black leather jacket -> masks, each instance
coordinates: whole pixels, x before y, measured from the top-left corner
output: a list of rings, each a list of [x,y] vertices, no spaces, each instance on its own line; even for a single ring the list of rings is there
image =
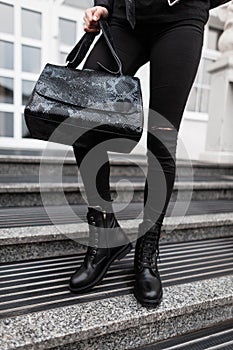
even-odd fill
[[[223,4],[229,2],[229,0],[211,0],[210,2],[211,4],[210,9],[214,8]]]
[[[113,4],[114,0],[95,0],[94,3],[97,7],[97,5],[106,7],[109,11],[109,13],[111,13],[113,8]],[[223,4],[229,2],[229,0],[210,0],[211,6],[210,4],[210,9],[214,8]],[[188,0],[179,0],[182,1],[190,1]],[[124,0],[127,1],[129,0]]]

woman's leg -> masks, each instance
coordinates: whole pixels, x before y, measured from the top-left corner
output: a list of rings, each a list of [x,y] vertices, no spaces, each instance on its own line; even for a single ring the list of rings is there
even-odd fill
[[[91,150],[87,148],[74,146],[73,148],[77,164],[81,175],[85,190],[87,201],[89,206],[93,206],[100,205],[104,209],[110,212],[112,211],[111,203],[110,186],[109,182],[110,170],[110,166],[107,151],[104,149],[96,154],[96,150],[92,150],[91,159],[85,162],[81,163]],[[100,161],[102,165],[99,170],[98,163],[96,165],[96,160]]]
[[[174,184],[176,168],[175,158],[177,142],[177,137],[182,117],[189,94],[197,72],[201,56],[203,42],[204,22],[190,19],[177,22],[171,25],[167,24],[167,29],[162,31],[158,38],[158,32],[151,36],[150,71],[150,110],[148,124],[147,152],[148,164],[148,172],[145,190],[144,205],[148,199],[144,212],[144,216],[162,224],[166,211],[172,192]]]
[[[151,26],[150,47],[150,108],[148,124],[147,145],[147,151],[148,169],[144,200],[144,220],[139,226],[139,238],[136,243],[134,264],[135,268],[135,276],[134,295],[142,304],[156,306],[161,302],[163,293],[161,281],[157,265],[157,258],[159,254],[159,241],[162,224],[168,203],[170,199],[174,183],[176,166],[175,159],[177,136],[182,116],[188,96],[196,74],[201,55],[204,25],[200,22],[194,22],[190,20]]]
[[[107,151],[103,145],[98,145],[99,150],[74,146],[74,153],[84,185],[88,203],[90,205],[101,205],[106,210],[111,212],[111,200],[109,180],[110,170],[110,166]],[[141,43],[135,38],[131,29],[127,21],[115,21],[111,23],[111,32],[113,37],[115,48],[121,60],[123,68],[123,73],[129,75],[134,75],[141,65],[143,65],[149,58],[148,54]],[[101,36],[92,50],[85,63],[84,68],[89,69],[99,70],[101,69],[97,63],[98,61],[111,70],[116,70],[115,62],[104,40],[103,36]],[[91,156],[87,158],[82,164],[82,162],[90,151]],[[103,164],[100,168],[99,164]]]
[[[83,262],[74,274],[70,277],[69,287],[71,291],[76,292],[87,291],[102,280],[110,265],[116,259],[120,259],[131,250],[132,245],[117,221],[111,209],[109,214],[109,210],[110,202],[104,205],[96,193],[96,187],[101,197],[107,200],[111,200],[109,184],[109,178],[110,168],[108,159],[107,150],[102,146],[99,151],[93,151],[88,149],[74,148],[76,158],[84,184],[89,205],[87,216],[87,220],[89,224],[90,238],[87,251]],[[144,56],[144,51],[141,46],[134,37],[130,28],[120,24],[118,25],[112,25],[112,34],[118,54],[123,64],[123,69],[124,73],[134,75],[137,69],[143,64]],[[87,60],[84,68],[99,69],[97,61],[101,62],[107,68],[114,70],[111,56],[104,40],[100,38]],[[94,208],[93,205],[99,205],[108,212],[103,214],[101,208]],[[99,168],[99,160],[106,164]],[[114,228],[114,232],[110,232],[106,228]],[[83,162],[83,159],[87,154],[88,160]]]

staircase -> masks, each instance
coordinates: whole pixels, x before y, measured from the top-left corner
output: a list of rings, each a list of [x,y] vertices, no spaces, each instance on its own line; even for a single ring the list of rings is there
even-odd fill
[[[72,157],[66,159],[63,169],[63,184],[58,184],[56,175],[60,165],[60,157],[47,159],[43,170],[49,180],[43,188],[46,198],[46,207],[42,206],[39,181],[40,157],[31,155],[1,155],[0,160],[0,300],[0,349],[89,349],[156,349],[233,349],[233,166],[198,163],[193,163],[193,178],[186,161],[178,161],[178,177],[175,186],[172,199],[168,209],[160,242],[160,259],[159,268],[164,288],[164,298],[159,308],[142,307],[132,295],[134,277],[133,264],[133,250],[122,260],[114,262],[103,281],[89,293],[73,294],[67,288],[69,278],[82,260],[85,252],[84,244],[88,237],[86,218],[87,207],[83,197],[83,186],[77,175],[77,168]],[[111,182],[112,196],[116,198],[115,211],[121,225],[133,240],[136,235],[138,225],[141,221],[142,206],[146,164],[143,158],[135,159],[135,164],[111,157]],[[75,215],[71,215],[60,195],[63,188],[70,207]],[[192,189],[192,199],[185,216],[181,219],[186,202],[190,195]],[[133,182],[134,188],[133,198],[127,179]],[[178,193],[180,198],[174,214],[174,203]],[[132,197],[131,203],[123,209],[119,209]]]

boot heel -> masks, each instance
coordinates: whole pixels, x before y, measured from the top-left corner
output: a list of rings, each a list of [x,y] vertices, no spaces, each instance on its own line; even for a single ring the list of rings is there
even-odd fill
[[[126,256],[131,250],[132,248],[132,243],[129,243],[124,251],[120,253],[121,254],[117,256],[118,261],[119,260]]]

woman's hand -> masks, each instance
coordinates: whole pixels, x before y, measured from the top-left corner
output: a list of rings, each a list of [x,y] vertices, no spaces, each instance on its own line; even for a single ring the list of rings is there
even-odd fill
[[[107,18],[108,16],[108,9],[102,6],[94,6],[96,7],[88,8],[85,12],[84,20],[85,22],[84,30],[87,32],[97,32],[100,30],[98,21],[101,17],[103,18]]]

